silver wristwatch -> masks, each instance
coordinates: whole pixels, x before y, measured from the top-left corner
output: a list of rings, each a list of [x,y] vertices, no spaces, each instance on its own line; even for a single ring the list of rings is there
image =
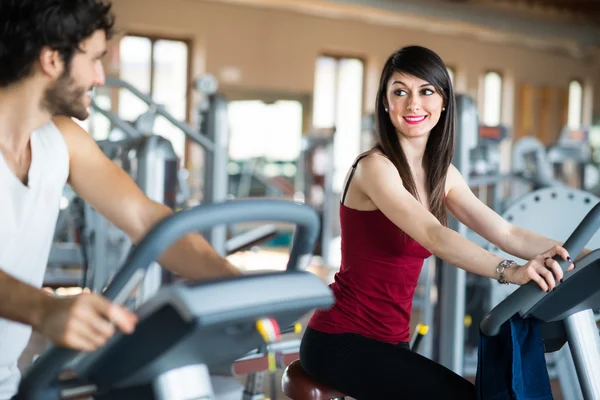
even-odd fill
[[[497,279],[500,284],[508,284],[510,283],[505,280],[505,269],[517,266],[519,265],[514,261],[512,260],[504,260],[500,262],[496,268],[496,270],[498,274],[498,279]]]

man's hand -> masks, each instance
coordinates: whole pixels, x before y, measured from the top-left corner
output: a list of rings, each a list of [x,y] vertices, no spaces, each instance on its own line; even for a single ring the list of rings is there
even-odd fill
[[[137,323],[137,316],[123,307],[111,303],[104,297],[94,294],[82,294],[74,297],[62,298],[49,297],[44,303],[38,323],[33,328],[49,339],[55,345],[82,351],[93,351],[105,344],[108,339],[114,335],[115,327],[128,334],[133,332]]]

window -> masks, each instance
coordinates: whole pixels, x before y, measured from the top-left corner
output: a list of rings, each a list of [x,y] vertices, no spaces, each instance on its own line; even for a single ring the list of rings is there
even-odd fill
[[[189,51],[187,43],[183,41],[137,36],[125,36],[120,42],[120,75],[121,79],[131,84],[144,93],[148,94],[158,103],[165,106],[166,111],[178,120],[185,121],[187,113],[187,92]],[[185,150],[185,135],[164,118],[159,116],[155,121],[153,133],[160,135],[171,141],[175,151],[183,161]],[[119,94],[119,115],[122,119],[132,122],[136,120],[138,116],[148,110],[147,105],[132,94],[128,90],[122,89]]]
[[[154,43],[153,64],[153,99],[160,104],[165,105],[167,111],[175,118],[180,121],[185,121],[187,112],[188,54],[188,48],[186,43],[180,41],[166,40],[158,40]],[[169,139],[180,159],[183,159],[185,150],[185,134],[163,117],[158,117],[155,124],[155,133]]]
[[[336,114],[336,90],[337,84],[336,80],[337,70],[337,60],[330,57],[320,57],[317,61],[316,65],[313,110],[313,126],[316,128],[328,128],[335,126]]]
[[[299,157],[301,144],[302,128],[302,106],[300,102],[283,100],[268,104],[258,100],[245,100],[243,101],[231,101],[228,106],[229,126],[230,135],[229,144],[229,155],[232,160],[241,161],[256,158],[264,158],[271,161],[294,161]]]
[[[451,81],[454,86],[455,83],[455,72],[454,68],[450,67],[447,67],[447,71],[450,77]]]
[[[88,131],[96,140],[103,140],[107,139],[111,124],[109,120],[96,112],[90,108],[89,126]],[[112,105],[110,94],[110,89],[106,87],[95,88],[94,101],[100,108],[111,111]]]
[[[569,128],[573,130],[580,129],[582,124],[583,92],[582,84],[578,80],[574,80],[569,83],[568,104],[568,111],[567,124]]]
[[[107,140],[111,125],[110,121],[102,115],[97,112],[94,108],[90,107],[89,110],[89,118],[83,121],[74,118],[73,120],[79,124],[83,128],[97,141],[103,140]],[[105,110],[111,110],[112,104],[110,94],[110,89],[104,86],[95,88],[93,101],[100,107]]]
[[[484,126],[498,126],[501,122],[502,100],[502,91],[503,87],[502,76],[496,72],[489,72],[485,74],[483,84],[483,113],[482,117]]]
[[[318,57],[316,62],[313,113],[313,126],[318,129],[336,127],[334,142],[333,189],[337,193],[341,192],[345,175],[353,160],[360,153],[361,137],[362,106],[364,71],[363,61],[355,58],[342,58],[326,56]]]
[[[150,94],[152,90],[151,74],[152,66],[152,43],[150,39],[143,37],[125,36],[120,42],[119,56],[120,58],[120,78],[132,85],[140,91],[144,93]],[[119,106],[118,113],[121,118],[127,121],[133,121],[141,114],[147,110],[146,104],[136,97],[129,90],[121,89],[119,93]]]

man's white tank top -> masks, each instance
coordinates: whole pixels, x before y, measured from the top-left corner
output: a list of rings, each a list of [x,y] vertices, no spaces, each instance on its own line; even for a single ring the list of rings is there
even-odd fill
[[[28,180],[28,185],[24,185],[11,171],[0,153],[0,269],[17,279],[39,288],[43,282],[56,225],[62,193],[69,174],[69,158],[67,146],[57,127],[51,122],[34,132],[31,137],[32,157]],[[31,327],[0,318],[0,399],[10,399],[15,393],[21,377],[16,363],[27,344],[31,334]]]

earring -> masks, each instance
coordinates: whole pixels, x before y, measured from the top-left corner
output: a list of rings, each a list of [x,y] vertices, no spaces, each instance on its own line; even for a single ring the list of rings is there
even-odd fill
[[[443,106],[442,111],[445,111],[447,109],[444,107]]]
[[[385,108],[385,112],[388,112],[388,110],[389,109]]]

